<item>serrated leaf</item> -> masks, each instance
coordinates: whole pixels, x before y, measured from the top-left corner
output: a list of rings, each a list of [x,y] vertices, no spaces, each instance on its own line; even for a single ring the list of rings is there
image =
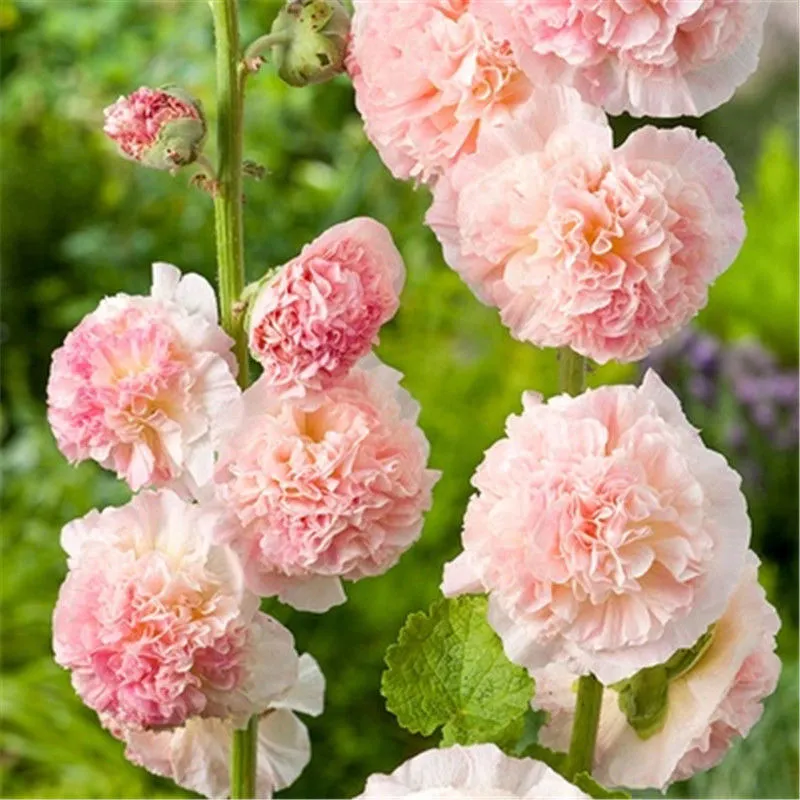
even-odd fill
[[[630,800],[631,795],[625,791],[608,789],[600,784],[586,772],[582,772],[577,774],[572,782],[579,788],[592,798],[596,798],[600,800]]]
[[[487,601],[482,595],[437,600],[428,611],[409,615],[396,643],[389,648],[386,655],[387,670],[383,673],[381,689],[389,710],[396,716],[400,725],[414,733],[430,735],[438,728],[443,728],[443,745],[494,742],[509,749],[524,731],[524,718],[533,696],[534,684],[527,671],[507,660],[500,639],[486,621]]]

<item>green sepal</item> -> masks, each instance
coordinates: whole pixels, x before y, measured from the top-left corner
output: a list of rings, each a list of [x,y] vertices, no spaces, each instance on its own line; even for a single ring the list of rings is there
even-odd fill
[[[630,678],[614,684],[609,687],[618,692],[618,706],[625,715],[628,722],[640,738],[645,740],[660,732],[666,723],[669,709],[669,684],[681,677],[695,667],[708,650],[713,640],[715,626],[713,624],[692,647],[679,650],[664,664],[642,669]]]
[[[188,105],[193,107],[198,114],[197,118],[186,117],[165,122],[159,130],[157,139],[149,150],[141,156],[140,163],[148,167],[163,170],[173,170],[193,163],[201,153],[207,133],[207,125],[202,106],[192,95],[180,87],[170,84],[158,88]]]
[[[249,333],[253,308],[258,297],[262,289],[272,281],[273,281],[282,269],[284,265],[277,265],[279,266],[268,267],[261,278],[246,285],[243,290],[239,298],[239,302],[244,306],[243,310],[245,315],[243,326],[245,331]]]
[[[664,665],[667,671],[667,676],[670,681],[676,680],[694,668],[708,650],[712,643],[716,625],[712,624],[708,629],[692,647],[686,649],[678,650]]]
[[[623,682],[619,689],[618,704],[620,709],[625,715],[629,724],[641,739],[646,740],[662,730],[667,718],[668,708],[668,675],[665,667],[660,665],[641,670],[630,679]],[[617,688],[618,684],[611,688]]]

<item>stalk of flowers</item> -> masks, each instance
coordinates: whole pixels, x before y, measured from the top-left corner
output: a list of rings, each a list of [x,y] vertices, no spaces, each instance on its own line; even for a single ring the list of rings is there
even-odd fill
[[[693,0],[677,3],[666,0],[635,4],[621,0],[599,3],[594,0],[472,0],[471,9],[475,15],[492,23],[499,36],[507,38],[520,64],[528,76],[552,76],[579,89],[585,99],[613,114],[627,112],[637,116],[672,117],[686,115],[700,116],[723,104],[756,69],[769,3],[734,0]]]
[[[723,613],[743,567],[751,533],[739,477],[718,453],[708,450],[683,414],[678,400],[653,372],[647,373],[641,387],[613,386],[588,391],[578,397],[558,396],[544,403],[534,394],[525,395],[523,415],[508,417],[506,437],[490,448],[472,480],[477,492],[469,503],[462,538],[465,551],[445,567],[444,595],[488,591],[490,622],[501,637],[508,658],[534,672],[554,662],[579,675],[592,673],[607,685],[626,679],[641,669],[666,662],[677,650],[691,647]]]
[[[233,548],[242,560],[250,589],[263,596],[275,596],[297,608],[321,612],[345,600],[340,580],[358,580],[387,571],[419,536],[438,473],[427,468],[429,445],[416,421],[420,408],[399,384],[401,375],[370,356],[327,390],[287,396],[275,390],[265,375],[243,394],[241,412],[226,434],[212,482],[217,501],[239,522],[222,530],[222,540]]]
[[[109,727],[111,732],[126,743],[126,757],[132,762],[155,774],[169,778],[182,787],[210,798],[228,798],[231,791],[229,768],[232,748],[233,722],[229,719],[193,717],[180,728],[162,731]],[[308,764],[311,754],[310,741],[307,729],[294,712],[318,716],[323,710],[324,678],[312,656],[305,654],[300,657],[297,681],[288,692],[259,715],[257,739],[257,770],[255,787],[258,798],[271,798],[274,792],[290,786]]]
[[[774,649],[780,621],[773,607],[768,603],[758,581],[758,558],[750,552],[740,581],[721,618],[710,628],[710,635],[700,652],[687,660],[677,672],[662,683],[665,692],[659,703],[653,704],[657,675],[640,676],[639,687],[649,684],[650,698],[641,697],[639,705],[652,713],[647,729],[635,730],[625,712],[624,687],[614,687],[604,695],[598,735],[594,775],[606,785],[639,788],[655,787],[660,789],[719,763],[736,740],[747,735],[762,715],[762,701],[775,690],[781,666]],[[574,709],[574,675],[562,664],[554,663],[535,673],[537,690],[533,705],[548,712],[548,722],[540,733],[540,740],[548,747],[562,748],[568,745]]]
[[[264,712],[282,701],[298,682],[299,661],[290,631],[259,610],[258,598],[246,589],[242,565],[230,548],[214,543],[219,527],[226,524],[224,515],[208,507],[188,503],[169,490],[140,492],[125,506],[94,511],[64,527],[61,543],[67,553],[69,572],[60,591],[53,618],[53,643],[56,661],[71,672],[73,686],[81,698],[111,726],[130,731],[171,730],[194,719],[218,718],[242,727],[251,715]]]
[[[217,441],[217,423],[240,394],[235,379],[237,364],[231,352],[233,340],[219,327],[215,295],[209,283],[194,273],[182,277],[177,267],[159,262],[153,266],[153,283],[150,296],[117,295],[106,299],[73,330],[53,356],[48,386],[48,419],[61,452],[73,463],[91,459],[116,472],[134,491],[145,486],[169,486],[183,492],[195,490],[210,480]]]
[[[250,303],[247,328],[250,353],[263,367],[265,380],[278,392],[289,394],[326,390],[342,377],[378,343],[378,330],[396,314],[405,277],[405,266],[388,230],[371,218],[357,218],[334,226],[304,248],[298,256],[269,275],[262,283]]]
[[[446,262],[460,273],[481,300],[496,307],[515,338],[543,347],[567,347],[600,363],[638,360],[686,324],[706,303],[708,287],[732,262],[746,233],[735,178],[720,149],[685,127],[663,131],[649,126],[636,131],[621,147],[614,149],[611,129],[601,111],[581,101],[575,90],[553,87],[537,90],[506,126],[485,128],[479,133],[475,153],[459,162],[435,184],[433,204],[425,218],[442,243]]]
[[[368,780],[364,792],[357,798],[394,798],[399,797],[468,799],[478,797],[529,798],[568,798],[576,800],[590,797],[567,781],[543,763],[532,759],[515,759],[508,756],[493,744],[479,744],[467,747],[455,746],[423,752],[403,764],[390,775],[373,774]]]

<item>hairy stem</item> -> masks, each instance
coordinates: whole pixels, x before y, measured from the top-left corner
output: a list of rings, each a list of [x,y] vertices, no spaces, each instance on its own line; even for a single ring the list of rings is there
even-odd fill
[[[235,341],[234,350],[238,365],[238,383],[244,389],[248,383],[248,352],[242,314],[235,308],[245,284],[243,241],[242,174],[243,152],[243,82],[240,70],[240,44],[237,0],[210,0],[216,41],[218,166],[216,171],[214,200],[220,310],[222,327]],[[230,770],[232,799],[255,798],[256,786],[258,717],[250,717],[246,727],[233,733]]]
[[[213,15],[216,43],[217,89],[217,130],[218,164],[216,176],[215,210],[219,292],[222,327],[236,340],[234,349],[239,369],[238,378],[241,388],[246,387],[248,382],[248,367],[247,344],[242,315],[235,313],[235,307],[245,283],[243,247],[242,180],[243,144],[243,87],[239,71],[240,49],[237,0],[210,0]]]

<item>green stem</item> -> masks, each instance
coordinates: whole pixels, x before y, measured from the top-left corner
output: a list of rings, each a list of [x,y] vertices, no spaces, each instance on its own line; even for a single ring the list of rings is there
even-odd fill
[[[603,686],[594,675],[590,674],[579,678],[575,713],[567,762],[567,777],[572,778],[583,771],[591,774],[593,765],[595,747],[599,723],[603,691]]]
[[[238,382],[243,389],[248,385],[248,354],[243,315],[236,307],[245,284],[243,233],[242,165],[243,161],[243,80],[240,70],[240,44],[237,0],[210,0],[216,44],[217,96],[217,133],[218,163],[214,204],[221,322],[223,329],[235,339],[234,350],[238,365]],[[231,799],[254,798],[256,790],[258,716],[250,717],[246,728],[233,733],[230,770],[231,782]]]
[[[591,674],[579,678],[576,706],[566,767],[567,777],[572,778],[584,771],[591,774],[598,729],[603,692],[603,685]],[[580,394],[586,387],[587,360],[566,347],[559,351],[559,390],[573,396]]]
[[[258,716],[250,717],[247,727],[242,730],[235,730],[233,736],[230,771],[231,771],[231,800],[250,800],[256,797],[257,736]]]
[[[287,34],[283,33],[270,33],[262,36],[257,39],[246,49],[243,61],[247,69],[253,71],[257,70],[264,55],[274,47],[280,45],[284,45],[291,41],[291,37]]]
[[[580,394],[586,387],[586,375],[587,363],[585,358],[577,354],[568,348],[562,348],[559,352],[559,390],[573,396]]]
[[[217,85],[217,143],[219,158],[216,179],[215,211],[219,293],[222,326],[235,340],[234,350],[239,367],[238,380],[242,389],[248,385],[248,361],[246,335],[242,315],[235,308],[245,283],[243,246],[242,180],[243,144],[243,82],[239,73],[240,49],[237,0],[210,0],[214,23],[216,43]]]

